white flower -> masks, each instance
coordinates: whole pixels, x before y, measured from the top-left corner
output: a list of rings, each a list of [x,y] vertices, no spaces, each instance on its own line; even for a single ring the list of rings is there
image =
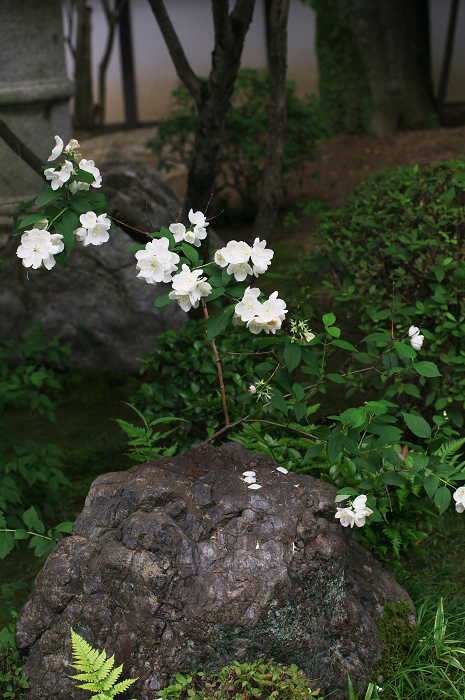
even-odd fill
[[[224,253],[223,255],[224,248],[216,251],[214,255],[214,261],[220,268],[224,268],[227,264],[228,266],[228,262],[224,257]]]
[[[356,511],[365,509],[366,507],[367,496],[363,494],[358,496],[357,496],[354,500],[352,504],[353,509]]]
[[[169,231],[173,234],[175,242],[179,242],[183,240],[185,236],[186,230],[185,226],[181,223],[174,223],[169,226]]]
[[[243,476],[251,476],[255,477],[256,476],[256,472],[254,471],[245,471],[244,473],[243,471]]]
[[[35,228],[38,229],[46,229],[48,225],[48,220],[49,219],[45,218],[35,222]]]
[[[142,279],[151,284],[159,282],[171,282],[172,278],[172,273],[176,272],[179,260],[179,256],[169,250],[169,242],[167,238],[163,238],[153,240],[148,242],[144,250],[136,251],[137,267],[140,271],[137,276]]]
[[[457,489],[453,495],[454,500],[456,501],[456,506],[455,504],[456,511],[460,513],[464,512],[465,508],[465,486],[462,486]]]
[[[248,486],[249,489],[253,489],[253,490],[261,488],[262,486],[256,483],[253,483]]]
[[[269,328],[267,323],[262,321],[258,316],[256,316],[248,322],[247,326],[253,334],[259,334],[263,329],[269,334]]]
[[[289,471],[285,468],[280,466],[278,468],[277,466],[277,471],[281,472],[282,473],[287,474],[288,472]]]
[[[252,484],[256,482],[256,477],[254,476],[245,476],[243,480],[245,483]]]
[[[71,139],[67,145],[64,150],[65,153],[75,152],[76,150],[80,148],[80,145],[76,139]]]
[[[111,226],[111,222],[104,213],[97,217],[95,212],[90,211],[80,216],[81,227],[74,230],[75,237],[86,246],[90,244],[95,245],[101,245],[109,240],[109,235],[108,230]]]
[[[337,512],[334,516],[339,519],[342,526],[345,527],[349,526],[353,528],[355,520],[355,514],[352,509],[353,508],[348,507],[344,508],[337,507]]]
[[[247,287],[244,294],[242,301],[237,304],[235,308],[235,313],[240,317],[243,322],[247,322],[253,319],[259,312],[261,308],[261,303],[257,300],[261,290],[255,288]]]
[[[253,265],[253,274],[257,277],[265,272],[270,264],[275,252],[270,249],[266,249],[266,240],[260,242],[259,238],[257,237],[254,242],[251,252],[251,258]]]
[[[193,209],[190,209],[188,216],[190,222],[196,227],[204,228],[209,225],[206,221],[205,216],[201,211],[193,212]]]
[[[424,340],[424,336],[420,334],[419,328],[415,326],[411,326],[408,331],[412,347],[417,351],[421,349]]]
[[[211,285],[207,282],[205,277],[201,277],[203,270],[196,270],[191,272],[187,265],[183,264],[181,272],[174,276],[172,284],[174,290],[169,293],[169,298],[178,301],[178,303],[185,312],[193,308],[197,308],[201,298],[209,295],[212,289]]]
[[[44,174],[47,180],[51,181],[51,187],[53,191],[63,186],[63,182],[60,176],[62,171],[57,171],[52,168],[44,170]]]
[[[37,269],[44,265],[47,269],[51,269],[55,264],[55,260],[53,255],[59,253],[65,248],[60,234],[51,234],[43,229],[33,229],[24,233],[21,237],[21,244],[17,250],[17,256],[22,258],[22,264],[26,267],[30,267]]]
[[[315,334],[310,332],[306,332],[304,333],[304,337],[307,343],[308,342],[309,342],[315,338]]]
[[[63,141],[57,134],[55,137],[56,145],[52,150],[51,154],[48,158],[47,161],[52,161],[59,157],[61,155],[63,148]]]
[[[284,320],[284,316],[287,311],[285,302],[278,298],[278,292],[276,291],[270,295],[269,299],[262,304],[259,314],[261,320],[267,323],[275,318],[279,318],[281,321]]]
[[[93,160],[82,159],[79,163],[79,168],[94,175],[94,182],[91,183],[91,186],[96,188],[100,188],[102,180],[99,169],[95,167],[95,164]],[[89,190],[90,184],[83,182],[79,181],[75,181],[70,184],[69,188],[72,194],[74,194],[79,190]]]
[[[365,518],[373,513],[373,511],[369,508],[360,508],[355,511],[354,517],[354,521],[357,526],[357,527],[361,527],[365,525]]]
[[[254,385],[250,385],[248,390],[252,395],[256,394],[256,387]]]

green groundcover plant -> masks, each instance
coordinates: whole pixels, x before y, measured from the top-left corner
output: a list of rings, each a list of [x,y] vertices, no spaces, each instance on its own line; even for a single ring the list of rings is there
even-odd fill
[[[353,374],[344,387],[345,396],[350,396],[355,390],[368,391],[398,404],[405,410],[415,409],[428,418],[444,410],[454,425],[462,428],[465,403],[465,208],[465,160],[459,159],[421,168],[417,166],[388,169],[376,174],[356,188],[344,207],[326,214],[319,226],[318,233],[324,242],[317,251],[309,253],[288,278],[294,301],[312,305],[316,313],[321,302],[316,301],[308,282],[316,278],[324,291],[325,307],[330,303],[337,314],[343,314],[345,328],[356,346],[349,369],[374,366],[370,372]],[[411,381],[410,374],[396,376],[399,360],[388,348],[392,335],[413,325],[419,327],[426,340],[424,356],[438,366],[438,375]],[[380,354],[388,365],[393,381],[379,370]]]
[[[222,157],[222,171],[217,183],[217,194],[220,205],[240,213],[242,218],[255,215],[261,176],[265,154],[269,115],[268,110],[269,78],[268,71],[246,68],[241,68],[238,73],[225,127]],[[319,102],[315,95],[308,95],[303,98],[297,96],[294,82],[286,81],[287,125],[282,170],[284,174],[295,170],[300,162],[316,159],[319,140],[330,135],[322,120]],[[172,92],[174,104],[169,116],[159,122],[156,137],[146,145],[160,155],[159,168],[169,170],[180,164],[190,165],[193,153],[193,144],[197,114],[194,100],[186,88],[182,84]],[[230,194],[234,192],[234,202],[229,201]]]
[[[203,212],[188,212],[189,227],[176,222],[158,232],[147,232],[148,244],[132,246],[127,252],[135,254],[138,277],[149,284],[166,283],[170,287],[153,302],[159,307],[175,302],[185,311],[201,306],[204,314],[204,338],[211,346],[218,389],[199,399],[201,408],[221,410],[222,424],[206,426],[205,444],[232,437],[254,444],[254,449],[261,449],[257,427],[271,434],[265,447],[287,461],[288,467],[315,469],[337,487],[335,517],[343,527],[355,528],[366,544],[387,558],[419,545],[437,515],[445,512],[453,501],[459,518],[465,511],[465,468],[459,457],[460,442],[453,442],[456,433],[441,410],[427,421],[416,408],[402,407],[382,395],[328,417],[326,425],[313,424],[317,392],[332,384],[344,386],[360,374],[376,371],[386,386],[406,383],[419,386],[442,375],[434,362],[423,359],[425,337],[418,326],[396,322],[395,311],[388,307],[383,328],[367,334],[361,341],[378,350],[364,368],[352,367],[360,353],[352,342],[341,337],[342,333],[334,313],[324,313],[319,328],[312,331],[304,318],[289,318],[286,304],[275,291],[267,297],[248,280],[266,273],[274,253],[258,237],[252,245],[234,240],[215,252],[213,261],[201,260],[197,250],[207,235],[208,220]],[[18,225],[23,231],[17,253],[26,268],[52,270],[56,264],[65,265],[76,243],[101,246],[109,240],[112,222],[105,212],[105,197],[93,191],[101,186],[101,176],[93,161],[80,157],[78,142],[74,139],[66,146],[58,135],[49,162],[64,156],[63,164],[45,168],[44,174],[52,185],[36,201],[42,213],[26,215]],[[238,326],[253,337],[253,348],[245,353],[259,379],[253,381],[243,393],[227,392],[223,368],[229,349],[221,356],[219,337],[223,332],[228,339]],[[12,537],[23,537],[23,528],[8,528],[3,520],[0,524],[0,540],[3,557],[10,551]],[[145,432],[136,436],[135,451],[163,436],[151,433],[151,425],[159,425],[157,417],[146,421]],[[27,514],[25,537],[43,535],[32,511]],[[252,472],[244,475],[244,487],[254,491],[263,487]],[[341,357],[341,369],[337,370],[327,362],[332,353]],[[51,543],[55,536],[53,532],[47,536]]]

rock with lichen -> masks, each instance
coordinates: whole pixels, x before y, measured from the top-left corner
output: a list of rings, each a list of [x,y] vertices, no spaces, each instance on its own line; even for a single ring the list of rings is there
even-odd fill
[[[87,691],[77,690],[71,679],[71,627],[95,648],[104,649],[124,666],[124,677],[138,679],[130,692],[140,700],[154,700],[176,672],[219,669],[235,660],[246,662],[263,656],[284,664],[294,663],[336,700],[346,698],[348,673],[356,689],[365,687],[384,647],[375,620],[383,615],[385,602],[405,601],[414,610],[412,602],[400,585],[335,519],[335,488],[310,476],[279,472],[275,461],[261,453],[255,455],[234,442],[218,449],[202,444],[177,457],[169,457],[98,477],[91,487],[83,510],[75,523],[74,535],[61,541],[49,557],[17,621],[15,643],[24,660],[23,672],[30,677],[30,700],[84,700]],[[244,471],[255,471],[256,484],[244,482]]]

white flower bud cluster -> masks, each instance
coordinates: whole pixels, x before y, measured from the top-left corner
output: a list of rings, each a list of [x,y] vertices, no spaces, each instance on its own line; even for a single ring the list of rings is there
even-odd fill
[[[191,208],[188,215],[189,220],[192,224],[191,229],[186,230],[185,226],[181,223],[175,223],[170,225],[169,230],[173,234],[175,242],[185,241],[197,247],[201,246],[201,241],[205,239],[207,234],[206,228],[209,224],[206,222],[205,215],[201,212],[194,212]]]

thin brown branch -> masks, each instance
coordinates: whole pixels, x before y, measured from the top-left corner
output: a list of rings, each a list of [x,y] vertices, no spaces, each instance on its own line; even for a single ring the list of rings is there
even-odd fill
[[[195,74],[188,61],[165,7],[163,0],[149,0],[149,1],[175,67],[178,76],[185,85],[198,105],[200,104],[201,94],[201,82]]]
[[[221,361],[214,340],[213,338],[210,342],[214,353],[216,363],[220,389],[223,411],[225,419],[226,427],[230,426],[230,420],[228,411],[227,406],[225,390],[224,383],[221,366]],[[206,320],[208,320],[209,316],[206,303],[203,297],[201,300],[202,306]]]
[[[117,223],[122,224],[122,225],[135,231],[141,233],[145,235],[150,236],[150,233],[140,230],[132,226],[131,226],[125,222],[118,220],[114,217],[108,214],[107,215],[108,217]]]

